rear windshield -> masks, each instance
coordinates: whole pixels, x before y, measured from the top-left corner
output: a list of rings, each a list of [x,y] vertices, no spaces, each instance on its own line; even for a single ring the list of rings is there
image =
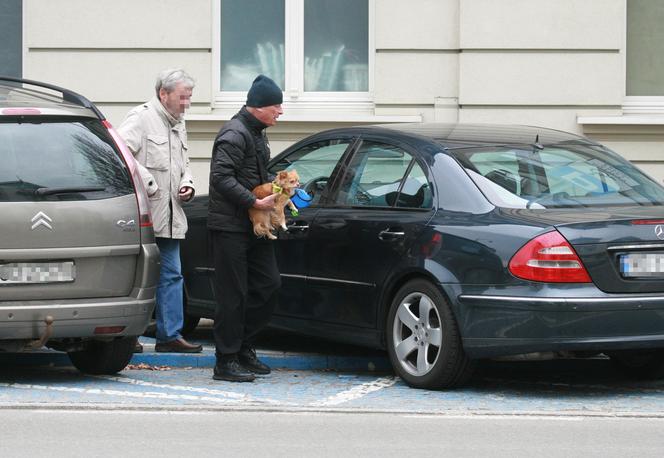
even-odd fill
[[[112,198],[133,193],[132,183],[127,169],[113,146],[105,129],[97,119],[51,122],[0,122],[0,201],[89,200]]]
[[[546,147],[519,148],[499,147],[451,151],[483,193],[495,206],[511,208],[531,208],[535,209],[550,208],[612,206],[641,206],[664,205],[664,188],[627,161],[609,150],[597,145],[565,143]]]

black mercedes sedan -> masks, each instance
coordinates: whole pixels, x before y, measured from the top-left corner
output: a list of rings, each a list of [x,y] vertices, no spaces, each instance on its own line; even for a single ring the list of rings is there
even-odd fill
[[[305,138],[271,160],[270,171],[297,169],[303,189],[312,197],[311,204],[286,220],[288,230],[279,232],[276,247],[283,284],[272,326],[341,342],[387,349],[395,372],[414,388],[451,388],[465,383],[478,359],[517,355],[564,356],[608,355],[620,369],[635,377],[659,377],[664,371],[664,188],[623,158],[587,137],[536,127],[483,125],[404,124],[333,129]],[[191,229],[182,248],[188,322],[213,315],[214,303],[212,266],[206,228],[207,196],[199,196],[186,207]]]

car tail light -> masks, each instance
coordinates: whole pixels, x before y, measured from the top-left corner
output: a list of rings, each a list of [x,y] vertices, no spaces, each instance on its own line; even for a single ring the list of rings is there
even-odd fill
[[[149,208],[149,201],[138,168],[136,160],[122,139],[107,119],[101,122],[106,127],[117,146],[120,150],[123,158],[130,171],[136,193],[139,210],[140,227],[151,227],[153,224]]]
[[[657,225],[664,224],[664,219],[653,219],[649,220],[645,219],[647,220],[633,220],[632,219],[631,224],[636,225]]]
[[[588,283],[592,281],[582,262],[572,247],[558,231],[553,231],[541,235],[528,242],[513,256],[509,263],[509,270],[516,277],[528,280],[542,282],[569,283]]]

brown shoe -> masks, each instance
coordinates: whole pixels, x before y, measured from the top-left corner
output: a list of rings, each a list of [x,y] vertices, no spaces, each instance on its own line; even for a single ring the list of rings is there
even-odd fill
[[[169,342],[161,343],[156,343],[155,348],[155,352],[182,353],[198,353],[202,351],[202,345],[195,345],[188,343],[184,338],[180,338]]]

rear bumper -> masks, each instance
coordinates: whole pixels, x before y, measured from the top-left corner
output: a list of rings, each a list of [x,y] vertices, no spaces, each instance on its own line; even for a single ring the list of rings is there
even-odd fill
[[[664,348],[664,296],[645,295],[586,297],[536,297],[460,294],[458,298],[459,324],[465,350],[470,357],[476,358],[502,356],[533,352],[558,351],[604,351],[626,349]]]
[[[0,303],[0,340],[38,339],[46,328],[45,320],[48,315],[53,318],[51,339],[103,337],[94,333],[96,327],[105,326],[124,326],[124,330],[112,336],[137,336],[143,333],[151,317],[154,307],[154,288],[151,293],[141,294],[149,297],[143,300],[132,297],[93,299],[81,299],[66,301],[40,301],[4,302]]]

